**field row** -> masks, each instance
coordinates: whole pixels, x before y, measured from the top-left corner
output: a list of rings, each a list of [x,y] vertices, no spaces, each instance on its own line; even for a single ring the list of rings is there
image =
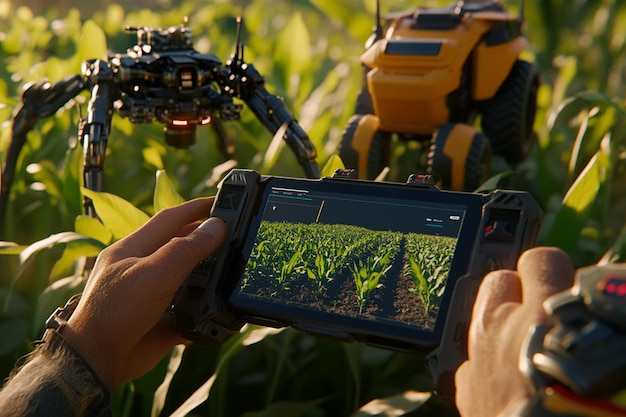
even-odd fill
[[[363,311],[376,292],[383,288],[385,280],[394,266],[396,275],[403,274],[410,276],[413,285],[409,289],[427,314],[440,299],[443,293],[456,243],[456,238],[388,231],[375,231],[356,226],[323,224],[298,224],[262,221],[244,275],[241,287],[243,291],[255,293],[262,289],[267,295],[291,300],[298,291],[309,290],[320,300],[327,299],[330,285],[341,286],[346,281],[351,281],[351,289],[354,293],[359,314]]]

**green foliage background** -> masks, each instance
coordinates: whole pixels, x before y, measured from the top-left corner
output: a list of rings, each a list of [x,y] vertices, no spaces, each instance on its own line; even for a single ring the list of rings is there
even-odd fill
[[[105,166],[105,190],[111,194],[97,198],[102,211],[111,214],[105,227],[81,216],[81,151],[76,142],[78,118],[86,112],[87,94],[81,94],[53,117],[40,121],[30,135],[20,158],[7,216],[0,228],[0,312],[0,375],[7,376],[16,359],[31,349],[33,341],[40,336],[44,319],[84,284],[83,267],[77,260],[93,255],[162,207],[201,195],[212,195],[222,174],[234,166],[254,168],[265,174],[304,175],[288,148],[270,146],[272,137],[249,112],[227,127],[236,144],[236,161],[224,161],[210,128],[199,132],[197,144],[188,150],[176,150],[165,146],[160,125],[135,125],[114,116]],[[374,0],[264,0],[193,2],[146,1],[121,3],[57,2],[56,9],[35,2],[0,1],[0,160],[4,161],[10,138],[10,120],[25,83],[46,78],[52,82],[79,71],[83,59],[104,58],[108,52],[123,52],[135,42],[135,35],[122,31],[125,25],[167,26],[179,24],[188,15],[198,51],[213,53],[225,61],[234,49],[237,14],[244,16],[246,56],[266,78],[268,89],[282,96],[316,145],[321,167],[333,156],[361,85],[359,56],[374,24]],[[497,185],[531,190],[546,212],[539,243],[563,247],[578,266],[601,262],[625,261],[626,248],[625,93],[626,3],[618,0],[527,0],[525,9],[526,33],[532,46],[528,56],[541,68],[542,80],[536,124],[538,139],[529,159],[513,173],[503,173],[486,186]],[[220,346],[195,346],[175,350],[156,370],[113,393],[116,416],[170,415],[187,400],[191,415],[238,416],[286,415],[296,416],[372,415],[358,409],[371,400],[383,399],[413,415],[454,415],[453,409],[428,393],[433,389],[422,358],[304,335],[288,329],[280,332],[251,328]],[[394,145],[394,162],[389,179],[403,181],[419,160],[419,148],[401,143]],[[383,13],[428,4],[448,4],[435,1],[382,1]],[[515,12],[518,2],[504,2]]]

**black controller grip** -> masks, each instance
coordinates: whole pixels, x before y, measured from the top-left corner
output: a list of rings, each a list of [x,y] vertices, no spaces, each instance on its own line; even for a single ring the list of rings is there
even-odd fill
[[[220,278],[225,275],[231,264],[238,261],[235,257],[236,251],[230,249],[241,245],[245,239],[259,189],[260,174],[249,170],[236,170],[225,178],[222,182],[210,215],[222,219],[226,224],[228,233],[223,246],[214,255],[200,263],[190,275],[178,292],[173,303],[173,311],[177,328],[185,338],[196,341],[219,343],[231,334],[238,332],[245,323],[228,309],[222,294],[224,281]]]

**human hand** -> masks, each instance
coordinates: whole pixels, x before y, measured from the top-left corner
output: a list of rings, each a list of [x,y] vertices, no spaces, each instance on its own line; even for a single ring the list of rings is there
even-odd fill
[[[520,351],[531,325],[546,322],[548,318],[542,303],[550,296],[572,287],[575,272],[571,261],[567,254],[556,248],[534,248],[524,253],[519,259],[517,271],[501,270],[492,272],[485,277],[479,289],[473,310],[469,333],[468,350],[468,360],[461,365],[455,374],[457,407],[462,417],[495,417],[509,405],[525,399],[528,395],[528,383],[519,368]]]
[[[213,203],[213,198],[201,198],[159,212],[137,231],[102,251],[97,260],[77,308],[63,330],[63,337],[91,366],[106,386],[111,389],[123,382],[142,375],[154,367],[174,345],[186,342],[175,329],[172,315],[166,313],[178,289],[196,265],[216,251],[222,245],[226,232],[226,227],[221,219],[211,218],[201,224],[199,220],[207,216]]]

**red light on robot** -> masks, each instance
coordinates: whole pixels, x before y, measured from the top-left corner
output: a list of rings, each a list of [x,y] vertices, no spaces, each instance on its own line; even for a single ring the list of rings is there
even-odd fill
[[[206,117],[205,119],[201,120],[201,124],[203,125],[207,125],[211,123],[212,119],[211,116]]]
[[[173,120],[172,123],[172,125],[177,126],[187,126],[189,124],[188,121],[184,120]]]
[[[622,299],[626,302],[626,277],[617,275],[611,275],[604,276],[604,278],[598,285],[598,290],[604,295],[608,297]]]

